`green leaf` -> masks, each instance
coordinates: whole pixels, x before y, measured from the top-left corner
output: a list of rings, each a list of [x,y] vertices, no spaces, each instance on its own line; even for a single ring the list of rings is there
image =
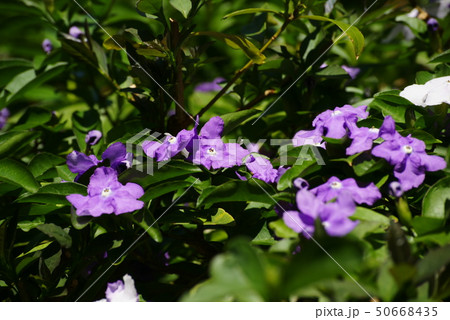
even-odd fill
[[[0,158],[4,156],[9,156],[13,155],[16,151],[20,150],[22,147],[28,145],[32,141],[38,138],[42,133],[35,131],[11,131],[4,133],[0,134]]]
[[[65,159],[63,158],[50,153],[44,152],[37,154],[31,161],[28,166],[28,168],[35,178],[36,178],[43,174],[50,169],[55,167],[56,166],[65,162]]]
[[[15,86],[14,90],[13,90],[11,95],[8,96],[7,101],[7,105],[21,98],[26,92],[39,87],[45,83],[58,76],[62,73],[67,71],[68,67],[67,63],[60,62],[56,65],[51,67],[44,72],[36,76],[32,75],[28,70],[26,74],[27,79],[23,82],[23,80],[18,84],[14,83],[10,83],[7,87],[10,92],[11,86]]]
[[[270,221],[269,226],[274,232],[277,237],[284,238],[294,238],[294,239],[298,238],[298,234],[293,230],[290,228],[285,224],[283,219],[279,219],[271,222]]]
[[[416,83],[419,84],[424,84],[430,80],[434,78],[434,74],[430,72],[426,71],[420,71],[416,73]]]
[[[68,205],[70,204],[66,198],[67,195],[74,194],[80,194],[85,195],[87,194],[87,190],[86,186],[77,183],[71,182],[63,182],[57,183],[48,184],[42,187],[35,193],[31,195],[26,195],[22,197],[17,200],[18,203],[29,203],[31,202],[47,204],[61,204]]]
[[[234,225],[235,221],[233,217],[223,209],[219,207],[216,214],[212,216],[211,217],[211,222],[205,222],[204,225]]]
[[[267,226],[267,223],[264,223],[264,224],[260,231],[259,232],[251,242],[252,244],[257,245],[272,245],[278,242],[273,238]]]
[[[181,12],[185,19],[186,18],[187,18],[192,8],[192,5],[191,0],[170,0],[170,3],[172,7],[173,7],[180,12]]]
[[[150,200],[161,196],[165,194],[185,188],[189,187],[193,183],[183,180],[178,180],[176,181],[170,181],[161,183],[151,187],[144,192],[146,193],[142,196],[141,200],[145,202],[149,201]]]
[[[194,36],[208,36],[213,37],[224,42],[229,46],[234,49],[241,49],[247,56],[249,58],[256,64],[263,64],[266,58],[252,42],[245,38],[241,36],[221,33],[212,31],[206,31],[202,32],[195,32],[191,34]]]
[[[392,102],[388,102],[382,99],[378,99],[376,98],[369,104],[369,108],[373,108],[378,110],[382,112],[383,116],[385,117],[389,115],[393,118],[396,123],[405,123],[405,114],[407,107],[407,106],[402,105],[398,105]]]
[[[85,138],[88,132],[92,130],[97,130],[102,131],[102,127],[99,114],[96,110],[90,110],[82,112],[80,111],[73,113],[72,118],[73,131],[77,139],[78,144],[81,150],[86,150],[86,145]],[[95,145],[94,150],[96,150]]]
[[[19,120],[13,130],[25,130],[37,127],[46,123],[50,120],[52,116],[50,111],[40,108],[32,107],[27,109],[23,115]]]
[[[428,217],[420,216],[416,216],[412,221],[412,225],[414,229],[419,236],[435,231],[443,227],[444,224],[442,219]]]
[[[352,166],[352,167],[354,171],[357,176],[363,176],[372,172],[376,171],[381,168],[385,165],[385,161],[382,159],[375,159],[373,158],[365,159],[364,156],[354,159]]]
[[[357,220],[375,222],[379,223],[385,227],[388,227],[390,223],[390,219],[384,215],[370,209],[363,207],[358,207],[360,206],[356,207],[355,213],[350,217]]]
[[[27,232],[34,228],[38,227],[37,226],[45,223],[45,217],[43,216],[38,216],[31,220],[23,220],[19,222],[18,221],[18,226],[22,231]]]
[[[154,168],[152,175],[149,175],[143,178],[132,179],[131,176],[136,174],[132,170],[128,170],[123,173],[120,177],[122,181],[122,179],[135,182],[139,184],[144,188],[150,185],[173,178],[187,175],[191,175],[195,173],[202,172],[202,170],[197,166],[182,160],[173,160],[159,168]]]
[[[249,110],[244,110],[225,114],[220,116],[224,122],[224,126],[223,135],[226,135],[240,125],[248,121],[256,115],[260,113],[261,113],[261,111],[253,109],[247,109]]]
[[[280,14],[280,13],[274,10],[262,8],[248,8],[246,9],[238,10],[228,14],[223,17],[223,19],[228,19],[228,18],[240,15],[250,14],[259,13],[264,13],[262,12],[269,13]]]
[[[294,165],[283,174],[279,180],[277,186],[277,190],[282,191],[288,188],[292,187],[292,182],[295,178],[302,177],[304,172],[309,168],[315,164],[316,164],[316,161],[312,160],[310,161],[303,161],[303,163],[299,165]]]
[[[430,187],[423,199],[422,206],[422,216],[425,217],[435,218],[443,220],[448,217],[450,208],[449,204],[450,196],[450,177],[445,177],[440,180]]]
[[[348,73],[342,68],[338,65],[331,65],[317,72],[316,73],[317,76],[330,77],[349,77]]]
[[[438,273],[442,270],[444,266],[448,265],[450,262],[450,245],[428,252],[424,257],[424,258],[417,263],[417,272],[415,278],[416,283],[420,283],[432,277],[437,273]]]
[[[362,52],[364,47],[364,37],[357,27],[355,27],[340,21],[335,20],[321,16],[311,15],[301,16],[298,18],[304,18],[312,20],[324,21],[333,23],[341,29],[350,39],[353,46],[354,52],[356,59],[358,59]]]
[[[15,184],[22,187],[26,190],[30,192],[35,192],[39,189],[39,185],[31,173],[26,166],[19,162],[11,159],[2,159],[0,162],[0,180]]]
[[[17,258],[20,258],[25,256],[31,253],[33,253],[39,251],[40,251],[46,248],[51,244],[54,242],[52,241],[43,241],[42,243],[36,246],[30,250],[26,252],[20,254]]]
[[[72,239],[68,233],[63,229],[59,226],[56,225],[52,223],[48,224],[43,224],[36,227],[39,230],[50,237],[54,238],[62,247],[66,248],[70,248],[72,244]]]
[[[162,1],[160,0],[139,0],[136,4],[137,9],[145,13],[153,15],[159,12],[162,6]]]
[[[412,17],[410,17],[406,15],[400,15],[395,18],[395,21],[402,22],[409,26],[413,32],[414,31],[417,34],[419,34],[427,31],[427,26],[426,22],[420,19]]]
[[[450,49],[436,56],[428,62],[431,63],[450,63]]]
[[[273,188],[260,180],[251,179],[247,181],[236,180],[225,182],[224,184],[207,188],[200,196],[198,200],[198,206],[203,205],[211,205],[215,203],[241,201],[248,202],[252,201],[270,204],[275,204],[275,201],[271,197],[274,193]]]

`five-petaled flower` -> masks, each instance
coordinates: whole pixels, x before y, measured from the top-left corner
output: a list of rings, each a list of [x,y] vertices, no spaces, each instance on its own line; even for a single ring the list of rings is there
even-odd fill
[[[71,194],[66,197],[69,202],[76,208],[76,214],[79,216],[90,216],[97,217],[103,214],[111,214],[113,213],[117,215],[141,209],[145,203],[137,199],[144,195],[144,191],[140,185],[133,183],[128,183],[124,185],[118,181],[117,173],[114,169],[107,167],[101,167],[96,169],[90,180],[87,190],[89,195],[85,196],[78,194]]]

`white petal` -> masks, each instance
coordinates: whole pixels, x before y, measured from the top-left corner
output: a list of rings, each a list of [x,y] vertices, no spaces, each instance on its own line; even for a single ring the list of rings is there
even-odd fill
[[[427,97],[429,90],[425,85],[419,85],[415,84],[413,85],[407,86],[404,90],[400,92],[400,96],[408,100],[414,104],[417,105],[422,106],[426,106],[425,101]]]
[[[123,278],[124,284],[124,286],[122,290],[117,290],[113,293],[110,295],[109,300],[111,302],[137,302],[138,300],[138,296],[137,292],[135,288],[134,281],[127,273]]]

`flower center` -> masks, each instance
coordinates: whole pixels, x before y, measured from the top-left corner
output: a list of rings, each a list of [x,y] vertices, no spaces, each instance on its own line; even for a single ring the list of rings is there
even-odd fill
[[[374,127],[373,127],[369,129],[369,131],[375,133],[379,133],[379,129]]]
[[[168,140],[169,143],[172,144],[176,143],[177,142],[177,138],[173,136],[171,136]]]
[[[208,149],[207,152],[209,155],[216,155],[216,153],[217,153],[215,149],[211,147],[211,148]]]
[[[335,181],[331,183],[331,188],[336,189],[340,189],[342,187],[342,183],[337,181]]]
[[[103,198],[104,197],[108,197],[111,193],[111,189],[108,187],[103,189],[101,194]]]
[[[338,110],[332,112],[332,116],[336,116],[342,114],[342,112]]]
[[[413,148],[411,146],[407,145],[406,145],[404,146],[403,147],[403,151],[408,154],[411,154],[413,152]]]

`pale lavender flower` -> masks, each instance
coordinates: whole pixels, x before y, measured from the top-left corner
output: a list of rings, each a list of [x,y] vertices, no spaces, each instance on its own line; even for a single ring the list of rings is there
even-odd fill
[[[74,26],[73,26],[69,29],[69,33],[72,37],[77,38],[79,38],[84,34],[83,31],[81,31],[78,27]]]
[[[292,142],[294,147],[306,145],[311,145],[319,147],[326,149],[326,143],[324,142],[322,137],[323,135],[320,129],[317,129],[313,130],[301,130],[299,131],[295,134]]]
[[[372,183],[365,187],[359,187],[355,180],[352,178],[348,178],[341,181],[339,178],[333,176],[325,183],[311,190],[311,192],[317,196],[317,198],[325,202],[329,201],[340,196],[341,192],[342,193],[348,192],[352,197],[355,202],[359,204],[364,203],[372,206],[375,202],[381,198],[381,194],[378,188]]]
[[[318,115],[313,121],[312,123],[316,130],[323,133],[324,136],[331,138],[340,139],[346,136],[347,130],[355,124],[359,119],[363,119],[367,118],[368,114],[366,110],[368,106],[360,106],[355,108],[350,105],[345,105],[342,107],[337,107],[333,110],[327,110]]]
[[[209,82],[204,82],[199,84],[195,87],[194,91],[201,92],[216,92],[222,90],[222,87],[218,84],[225,81],[225,79],[221,77],[217,77],[219,78],[215,78],[213,81]]]
[[[97,217],[103,214],[111,214],[113,213],[117,215],[141,209],[144,205],[144,201],[136,200],[144,194],[142,187],[134,183],[121,184],[118,180],[117,172],[114,169],[106,167],[101,167],[96,169],[90,180],[88,187],[88,195],[84,196],[79,194],[73,194],[66,196],[67,200],[76,208],[76,214],[79,216],[90,216]]]
[[[355,79],[359,73],[360,73],[361,69],[356,67],[350,67],[346,65],[342,65],[341,68],[345,70],[347,72],[351,79]]]
[[[53,50],[53,46],[51,41],[48,39],[44,39],[42,43],[42,47],[45,53],[46,52],[48,54]]]
[[[394,181],[389,184],[389,194],[394,197],[398,198],[402,196],[404,192],[403,191],[401,184],[397,181]]]
[[[434,32],[438,31],[439,29],[439,25],[438,21],[434,18],[429,18],[427,22],[427,25],[429,29],[430,30]]]
[[[10,113],[8,109],[6,108],[4,108],[0,110],[0,129],[2,129],[5,125],[10,115]]]
[[[102,132],[98,130],[92,130],[90,131],[89,131],[85,138],[86,145],[87,144],[92,146],[97,144],[102,137]]]
[[[105,293],[106,299],[99,300],[98,302],[139,302],[139,297],[132,277],[127,274],[123,277],[123,281],[119,280],[113,283],[108,283],[106,292]]]
[[[355,125],[350,131],[349,137],[353,140],[351,144],[346,150],[346,155],[353,155],[365,151],[372,149],[373,141],[379,137],[379,129],[372,127],[373,128],[362,127],[360,128]]]
[[[272,183],[276,181],[284,172],[273,168],[273,166],[269,160],[262,156],[254,154],[252,154],[246,159],[245,164],[248,170],[252,173],[253,177],[263,181],[267,183]]]

